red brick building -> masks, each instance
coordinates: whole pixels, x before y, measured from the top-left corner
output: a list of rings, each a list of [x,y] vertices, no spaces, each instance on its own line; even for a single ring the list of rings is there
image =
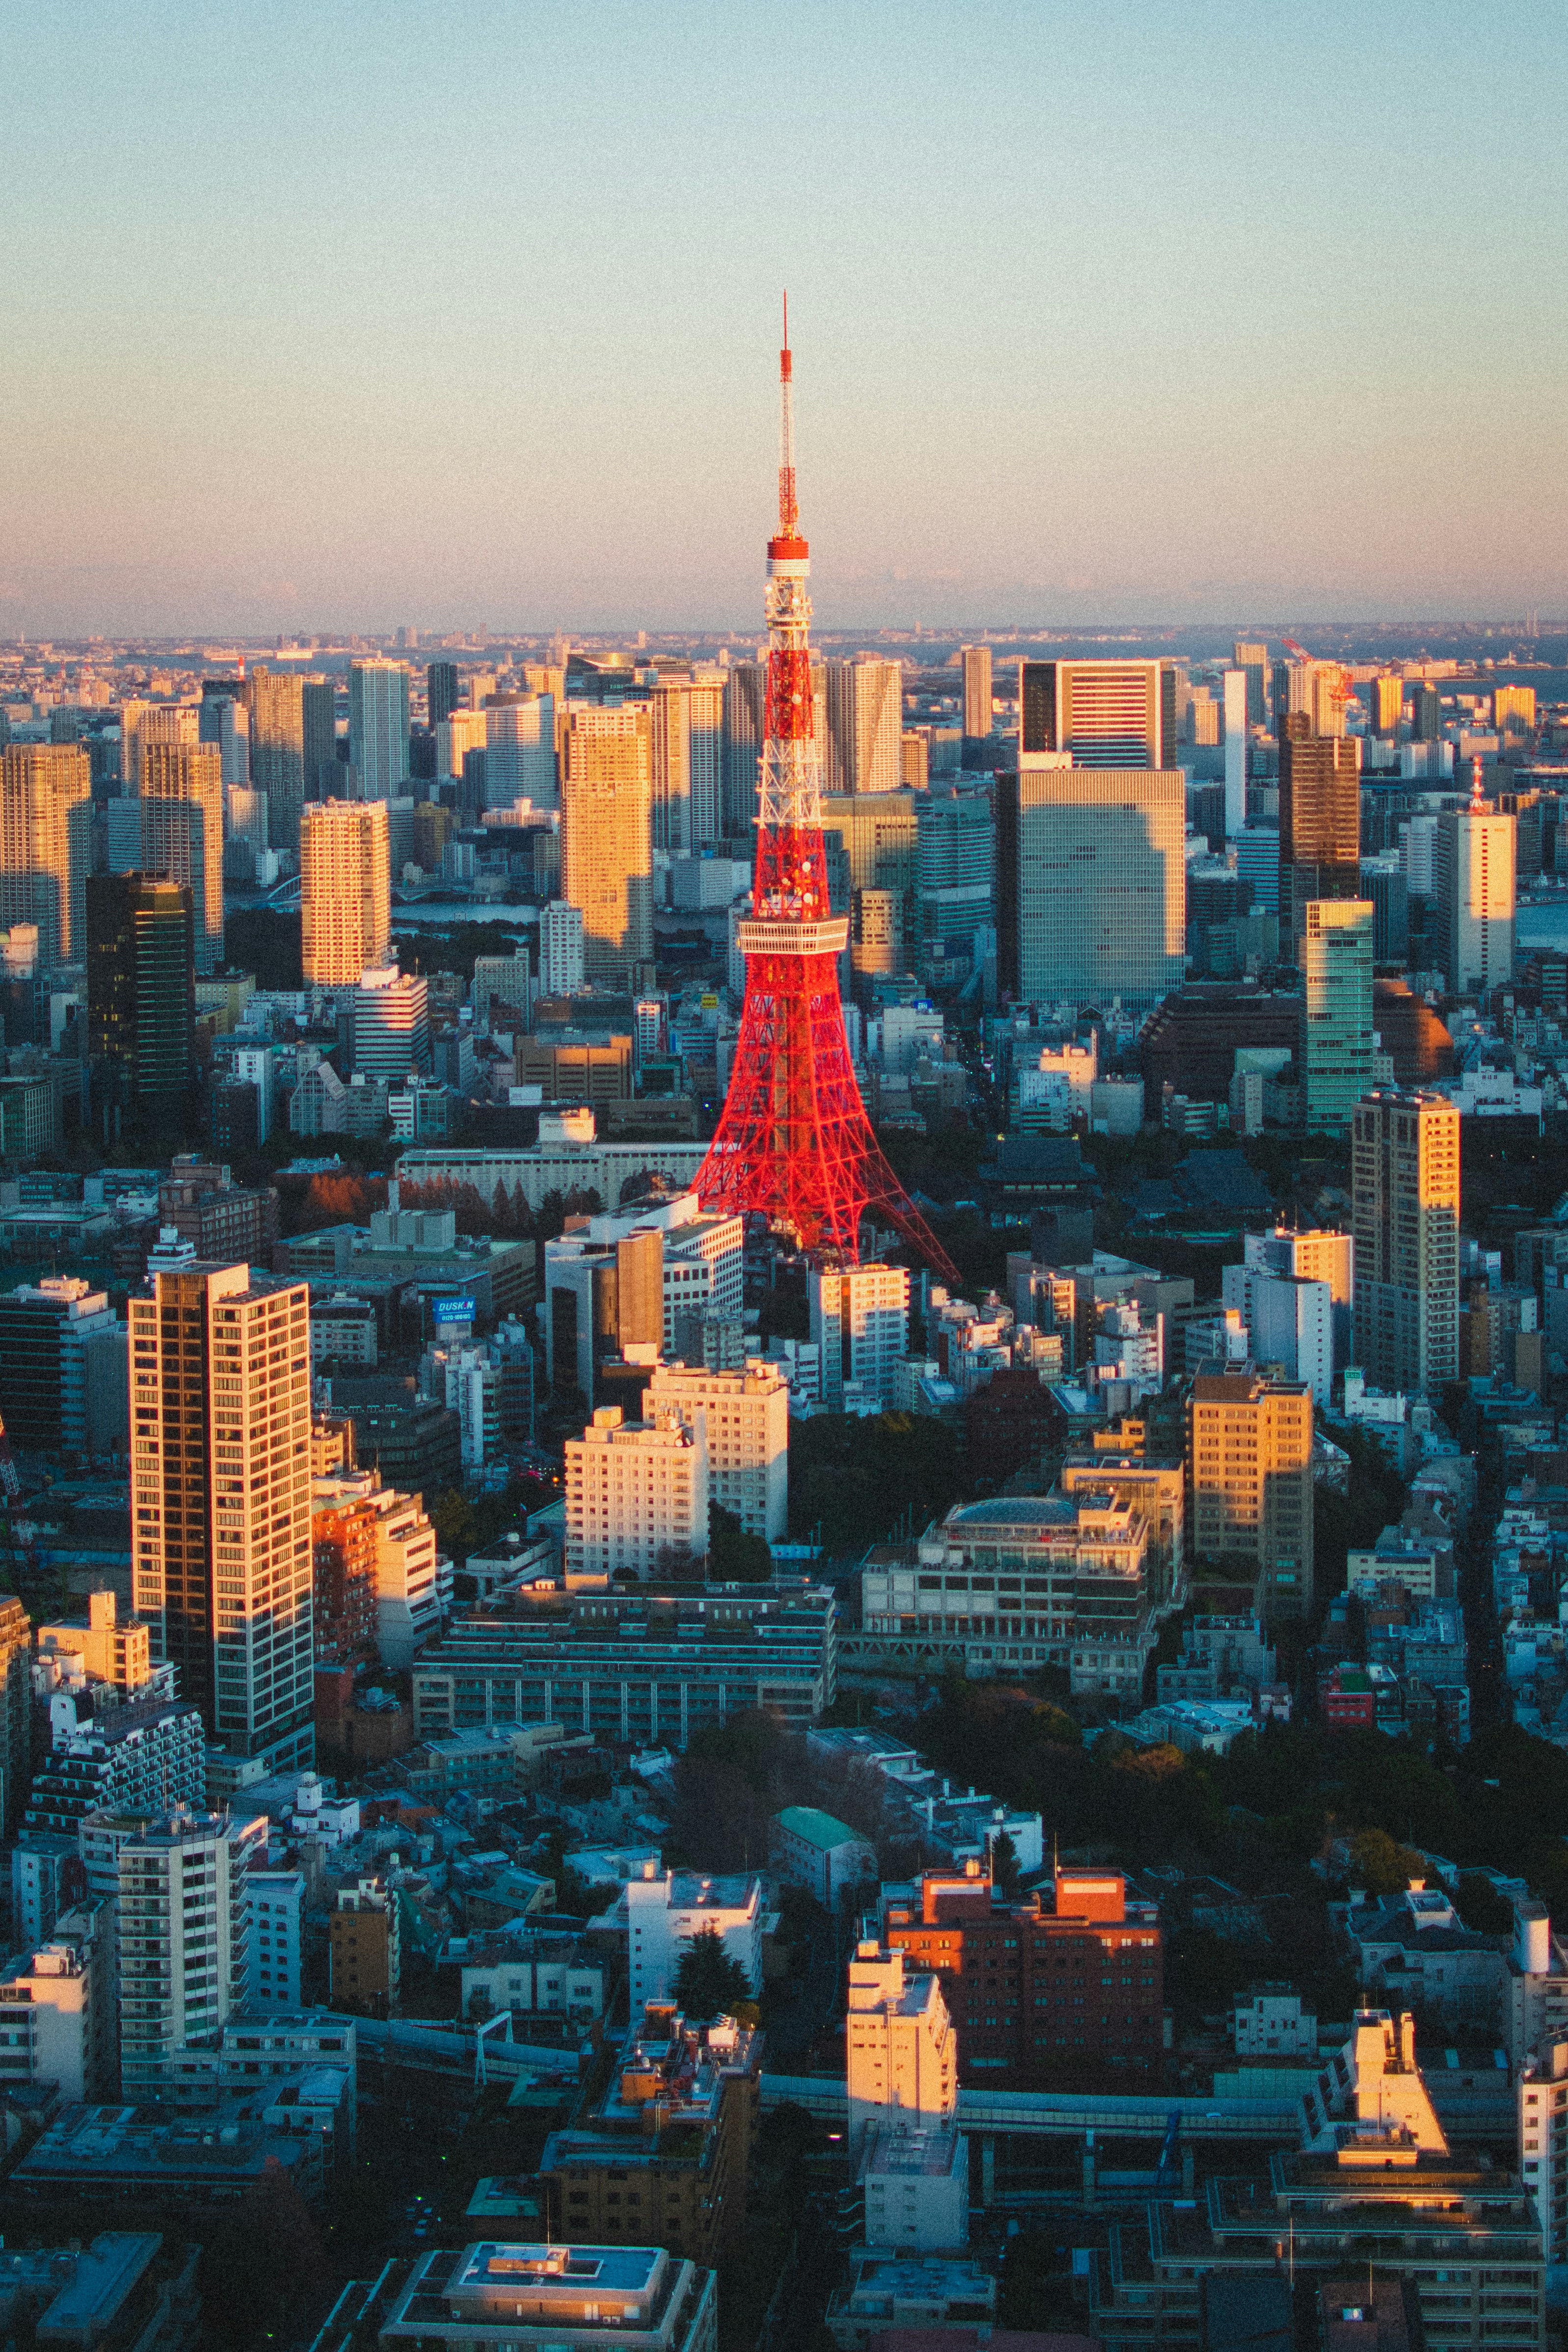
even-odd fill
[[[1121,1874],[1058,1869],[1050,1898],[1037,1892],[1014,1904],[997,1898],[991,1880],[972,1864],[964,1874],[928,1873],[915,1885],[912,1900],[893,1900],[885,1907],[884,1939],[938,1973],[958,2032],[960,2083],[973,2087],[1056,2085],[1081,2076],[1087,2087],[1109,2073],[1140,2084],[1156,2079],[1163,2061],[1163,1934],[1156,1906],[1128,1901]]]

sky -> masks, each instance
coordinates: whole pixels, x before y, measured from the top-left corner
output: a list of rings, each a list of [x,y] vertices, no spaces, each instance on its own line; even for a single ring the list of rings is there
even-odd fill
[[[464,0],[0,1],[0,199],[7,228],[0,315],[0,635],[756,628],[775,470],[779,292],[791,293],[801,498],[819,624],[831,628],[1399,619],[1511,620],[1568,613],[1568,246],[1559,129],[1568,15],[1558,0],[838,0],[784,5]]]

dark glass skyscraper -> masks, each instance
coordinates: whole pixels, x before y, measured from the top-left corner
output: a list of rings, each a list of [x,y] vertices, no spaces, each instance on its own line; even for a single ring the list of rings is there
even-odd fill
[[[86,886],[88,1045],[93,1122],[101,1134],[113,1134],[121,1115],[177,1118],[186,1108],[194,1078],[195,936],[191,889],[163,876],[133,872],[89,876]]]
[[[1313,734],[1308,715],[1298,711],[1282,718],[1279,724],[1279,913],[1281,942],[1300,937],[1305,922],[1305,906],[1312,899],[1353,899],[1361,898],[1360,775],[1353,738]]]
[[[330,680],[301,680],[301,707],[305,796],[308,801],[335,797],[342,782],[337,758],[336,689]]]
[[[427,694],[427,722],[431,730],[459,706],[458,673],[455,663],[437,660],[426,665]]]

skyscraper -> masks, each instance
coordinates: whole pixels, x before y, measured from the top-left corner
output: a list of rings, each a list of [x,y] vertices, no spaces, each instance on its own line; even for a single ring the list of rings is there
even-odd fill
[[[647,707],[571,709],[563,733],[562,772],[562,896],[584,914],[585,971],[589,979],[625,988],[632,983],[636,968],[653,955],[650,721]]]
[[[1448,988],[1457,994],[1483,994],[1513,978],[1516,897],[1516,817],[1489,807],[1479,798],[1479,763],[1476,787],[1468,808],[1444,811],[1438,817],[1434,849],[1434,879],[1438,938]]]
[[[695,669],[688,693],[691,849],[696,852],[722,839],[725,829],[723,800],[723,718],[727,675],[719,667]]]
[[[262,1758],[268,1771],[310,1764],[313,1759],[310,1383],[308,1287],[194,1258],[153,1272],[147,1290],[129,1301],[133,1496],[132,1570],[135,1612],[152,1626],[154,1656],[176,1663],[180,1692],[197,1705],[216,1745],[236,1758]]]
[[[756,820],[759,772],[764,732],[765,662],[752,661],[731,665],[723,688],[723,790],[722,831],[726,838],[741,838],[749,834]]]
[[[226,1814],[199,1815],[180,1811],[140,1829],[122,1842],[119,1851],[120,2050],[122,2093],[131,2101],[155,2103],[174,2090],[174,2059],[193,2042],[210,2042],[246,2000],[248,1970],[246,1832]]]
[[[1379,675],[1365,682],[1370,731],[1379,739],[1391,740],[1397,734],[1403,713],[1404,689],[1403,677],[1396,675]]]
[[[1279,729],[1279,915],[1282,950],[1287,940],[1300,940],[1309,901],[1360,897],[1360,784],[1357,744],[1352,739],[1311,733],[1306,715],[1295,712],[1281,719]]]
[[[1370,1382],[1392,1391],[1419,1391],[1458,1378],[1458,1241],[1460,1202],[1459,1111],[1442,1096],[1374,1088],[1355,1107],[1352,1157],[1355,1357]]]
[[[120,1110],[156,1118],[177,1119],[185,1109],[194,1078],[195,982],[194,917],[190,887],[157,876],[134,873],[91,875],[85,883],[88,1046],[95,1126],[111,1140]]]
[[[331,679],[302,679],[301,684],[301,715],[305,797],[310,800],[333,798],[343,787],[343,768],[337,756],[336,689]]]
[[[1411,695],[1412,715],[1412,740],[1423,743],[1436,743],[1442,740],[1442,711],[1441,698],[1435,688],[1424,682],[1414,685]]]
[[[134,796],[141,789],[142,745],[149,742],[195,743],[200,740],[200,710],[196,705],[155,704],[133,698],[120,707],[121,793]]]
[[[489,698],[481,715],[486,730],[485,805],[507,808],[521,798],[541,808],[553,807],[557,801],[554,705],[551,697],[517,696]]]
[[[693,840],[690,801],[690,714],[689,684],[681,678],[659,678],[649,697],[649,715],[652,837],[654,848],[678,857],[689,855]]]
[[[357,985],[365,969],[384,963],[389,940],[390,879],[387,806],[384,802],[324,801],[306,805],[301,834],[301,945],[303,975],[308,986],[340,987]]]
[[[243,679],[209,679],[205,680],[198,717],[198,741],[219,750],[224,786],[248,787],[249,778],[248,709]]]
[[[426,980],[421,975],[404,975],[395,963],[365,969],[353,993],[351,1050],[353,1072],[371,1080],[401,1081],[414,1072],[428,1073],[431,1064]]]
[[[85,932],[85,887],[91,863],[90,771],[87,753],[78,746],[11,745],[0,751],[0,920],[6,929],[16,923],[36,923],[39,933],[39,964],[44,972],[81,957]]]
[[[250,723],[250,788],[268,795],[268,843],[273,849],[298,853],[301,810],[305,795],[305,753],[302,680],[298,675],[258,671],[252,672],[248,683]]]
[[[550,901],[541,912],[539,976],[541,997],[560,997],[580,992],[584,985],[584,934],[582,910],[563,901]]]
[[[1266,726],[1268,722],[1268,647],[1265,642],[1237,640],[1233,648],[1233,665],[1245,673],[1247,678],[1247,726]]]
[[[1249,1366],[1227,1372],[1201,1372],[1194,1382],[1187,1408],[1186,1454],[1190,1515],[1190,1547],[1194,1561],[1220,1566],[1239,1561],[1258,1580],[1259,1597],[1268,1613],[1308,1618],[1312,1607],[1314,1562],[1313,1485],[1313,1401],[1306,1382],[1266,1380]]]
[[[1016,991],[1023,1003],[1108,1006],[1117,999],[1130,1011],[1148,1011],[1183,981],[1185,954],[1185,780],[1181,771],[1063,766],[1032,766],[997,780],[998,925],[1013,934],[999,949],[999,965],[1016,973]]]
[[[966,739],[985,739],[993,730],[993,656],[989,645],[964,646],[962,650],[963,733]]]
[[[1029,755],[1070,752],[1075,767],[1163,770],[1174,753],[1176,735],[1174,668],[1158,662],[1096,660],[1023,661],[1018,665],[1021,717],[1020,765],[1026,765]]]
[[[459,706],[458,673],[456,664],[448,661],[433,661],[426,666],[427,709],[427,723],[433,729]]]
[[[466,755],[472,751],[486,751],[488,736],[488,711],[472,711],[460,706],[440,721],[437,730],[437,771],[439,778],[461,779]]]
[[[824,789],[830,795],[895,791],[901,782],[902,675],[900,664],[861,655],[851,661],[831,661],[825,665],[826,731]]]
[[[350,669],[350,763],[355,773],[355,793],[362,800],[388,799],[401,793],[409,774],[409,679],[406,666],[395,661],[377,659],[353,663]]]
[[[1224,672],[1223,691],[1226,830],[1227,838],[1234,840],[1245,826],[1247,818],[1247,777],[1248,681],[1246,671],[1233,667]]]
[[[1357,1102],[1373,1080],[1373,906],[1369,899],[1310,900],[1305,908],[1301,958],[1305,987],[1302,1072],[1306,1122],[1311,1129],[1342,1132],[1349,1126]]]
[[[211,974],[224,961],[224,904],[223,887],[224,793],[221,751],[212,746],[150,742],[143,747],[142,785],[138,806],[141,819],[139,854],[131,863],[147,874],[162,874],[191,889],[195,929],[195,971]]]

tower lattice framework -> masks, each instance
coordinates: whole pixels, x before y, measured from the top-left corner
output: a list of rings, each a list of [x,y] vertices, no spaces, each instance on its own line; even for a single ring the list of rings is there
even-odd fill
[[[738,944],[746,960],[746,988],[741,1025],[723,1113],[695,1183],[704,1208],[759,1216],[794,1234],[804,1249],[857,1261],[861,1221],[869,1211],[880,1213],[945,1280],[957,1284],[957,1272],[901,1186],[872,1133],[852,1066],[838,986],[837,960],[847,944],[848,920],[831,913],[821,817],[821,759],[815,737],[809,645],[808,545],[799,530],[793,445],[792,374],[786,312],[781,370],[782,416],[778,532],[768,542],[767,619],[769,634],[752,916],[739,927]]]

